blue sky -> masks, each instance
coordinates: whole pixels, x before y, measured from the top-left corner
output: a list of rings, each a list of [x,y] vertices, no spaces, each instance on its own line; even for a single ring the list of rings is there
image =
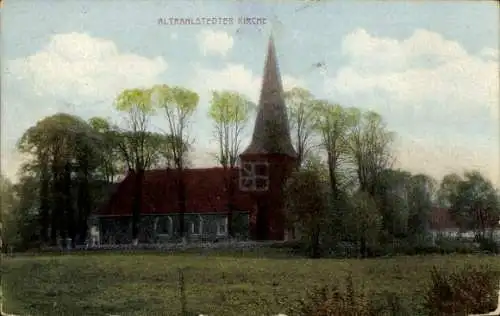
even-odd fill
[[[196,166],[215,165],[213,154],[216,150],[211,124],[206,115],[212,89],[236,90],[257,101],[267,39],[272,28],[275,34],[278,57],[285,87],[303,86],[317,96],[348,106],[378,111],[398,137],[394,147],[398,166],[414,172],[424,172],[438,178],[449,172],[461,172],[465,168],[478,169],[499,185],[499,113],[498,41],[499,19],[495,2],[327,2],[304,7],[304,2],[282,1],[250,2],[236,1],[38,1],[7,1],[2,10],[2,173],[14,179],[22,158],[15,150],[16,141],[26,129],[45,116],[64,111],[85,117],[104,116],[119,124],[123,118],[113,110],[112,101],[121,89],[164,83],[191,88],[200,94],[200,103],[191,128],[195,150],[191,157]],[[180,25],[158,25],[158,18],[209,17],[258,17],[268,19],[265,25]],[[152,121],[156,128],[165,128],[160,115]],[[320,69],[312,66],[319,62],[326,64]]]

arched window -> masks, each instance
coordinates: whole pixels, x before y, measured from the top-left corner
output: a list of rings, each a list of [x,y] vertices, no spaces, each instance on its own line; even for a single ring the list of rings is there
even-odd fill
[[[217,220],[217,235],[222,236],[226,236],[227,234],[228,218],[226,217],[224,217]]]
[[[173,221],[171,217],[172,216],[162,216],[157,218],[154,225],[155,229],[155,231],[160,235],[167,235],[169,236],[173,234]]]
[[[202,235],[203,225],[203,221],[202,216],[198,215],[196,219],[195,217],[190,223],[190,234],[193,235]]]

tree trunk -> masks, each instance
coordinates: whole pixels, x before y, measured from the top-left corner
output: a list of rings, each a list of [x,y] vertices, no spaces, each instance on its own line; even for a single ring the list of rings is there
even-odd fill
[[[42,243],[46,244],[49,240],[49,236],[50,214],[50,180],[48,166],[46,161],[42,162],[41,179],[39,196],[40,202],[40,225],[41,227],[40,232],[40,236]]]
[[[63,195],[64,203],[63,202],[64,208],[66,224],[67,237],[72,239],[72,243],[74,242],[76,234],[75,227],[75,217],[73,205],[72,189],[72,182],[71,177],[72,167],[70,161],[65,164],[64,170],[63,183],[62,187],[64,196]]]
[[[84,244],[87,238],[88,228],[87,221],[90,214],[91,207],[89,182],[88,165],[86,157],[80,160],[80,172],[78,190],[78,196],[77,200],[78,210],[78,227],[79,243]]]
[[[50,216],[51,222],[51,230],[50,235],[51,243],[53,246],[57,245],[57,234],[60,229],[60,193],[60,177],[59,172],[58,163],[55,159],[52,163],[52,175],[51,198],[51,212]]]
[[[234,191],[234,182],[232,166],[229,170],[229,175],[227,174],[227,170],[223,170],[225,171],[226,186],[227,190],[228,212],[228,234],[229,238],[233,238],[235,236],[234,232],[233,221],[233,215],[234,207],[233,203]]]
[[[367,256],[367,241],[365,237],[366,236],[362,236],[360,240],[360,255],[362,258],[366,258]]]
[[[178,168],[177,170],[178,188],[177,192],[178,194],[178,199],[179,213],[180,211],[179,218],[179,236],[183,242],[184,240],[185,242],[185,224],[186,202],[186,191],[184,177],[182,168]]]
[[[134,240],[138,238],[139,232],[139,224],[142,205],[143,185],[144,173],[144,169],[137,167],[135,177],[134,196],[132,208],[132,239]]]
[[[320,246],[320,228],[319,224],[316,224],[313,230],[311,244],[311,251],[312,249],[311,257],[316,259],[321,257]]]

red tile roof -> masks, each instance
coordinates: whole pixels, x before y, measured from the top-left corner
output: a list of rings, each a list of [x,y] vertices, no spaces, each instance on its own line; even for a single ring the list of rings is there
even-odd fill
[[[226,179],[232,179],[235,186],[233,204],[236,209],[243,211],[253,211],[254,203],[250,196],[238,190],[238,168],[225,170],[221,168],[208,168],[204,169],[187,169],[183,171],[186,189],[186,213],[212,213],[227,212],[228,196],[226,192]],[[177,187],[176,180],[179,173],[176,169],[145,170],[141,214],[163,214],[179,212]],[[131,215],[134,192],[135,173],[131,171],[119,185],[116,191],[104,205],[97,211],[96,215]]]

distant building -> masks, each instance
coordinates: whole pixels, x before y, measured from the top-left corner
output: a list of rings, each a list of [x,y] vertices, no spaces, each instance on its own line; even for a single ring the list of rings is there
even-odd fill
[[[176,170],[169,169],[145,171],[143,186],[139,242],[162,242],[176,239],[179,235],[179,204],[176,184],[178,177],[184,177],[186,198],[185,229],[189,239],[206,239],[210,240],[223,239],[228,236],[228,227],[230,218],[236,237],[260,240],[283,240],[287,234],[285,226],[282,186],[296,164],[297,155],[291,141],[288,118],[284,100],[282,82],[278,66],[274,42],[272,36],[269,40],[258,110],[251,142],[240,156],[240,166],[231,170],[221,168],[187,169],[181,174]],[[91,220],[92,226],[99,228],[102,243],[131,243],[132,207],[136,173],[130,172],[103,206],[96,211]],[[229,183],[234,189],[234,194],[228,195]]]

